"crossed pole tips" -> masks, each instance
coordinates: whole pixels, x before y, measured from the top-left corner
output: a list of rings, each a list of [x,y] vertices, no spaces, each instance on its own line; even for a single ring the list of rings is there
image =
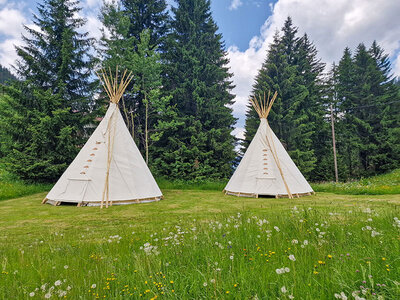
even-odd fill
[[[116,67],[115,76],[109,67],[108,69],[108,73],[106,69],[102,69],[96,73],[101,82],[103,87],[107,94],[111,102],[117,104],[121,98],[125,90],[133,78],[132,71],[127,74],[127,69],[122,73],[121,78],[118,83],[119,67]]]
[[[105,69],[101,69],[100,73],[96,73],[102,83],[103,87],[107,94],[111,102],[117,105],[119,102],[125,90],[131,81],[133,76],[131,71],[127,76],[127,70],[124,71],[121,76],[119,82],[118,80],[119,74],[117,65],[114,76],[109,67],[108,74]],[[109,175],[113,152],[115,135],[116,127],[116,117],[114,112],[108,121],[107,128],[108,137],[107,140],[107,167],[106,174],[105,183],[102,196],[101,205],[102,209],[105,201],[106,208],[108,208],[109,204],[112,205],[112,199],[110,202],[109,195]]]

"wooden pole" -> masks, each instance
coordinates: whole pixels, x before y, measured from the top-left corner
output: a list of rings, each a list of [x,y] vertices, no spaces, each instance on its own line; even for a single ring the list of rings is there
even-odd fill
[[[334,159],[335,177],[336,183],[338,183],[338,172],[337,161],[336,148],[335,133],[334,122],[333,107],[331,103],[330,107],[331,113],[331,121],[332,135],[333,153]]]
[[[148,147],[149,147],[148,142],[148,101],[145,93],[145,139],[146,163],[148,165],[149,150]]]

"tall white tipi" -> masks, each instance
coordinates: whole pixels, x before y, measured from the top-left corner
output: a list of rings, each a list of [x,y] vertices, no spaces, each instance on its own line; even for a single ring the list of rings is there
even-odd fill
[[[103,85],[110,99],[110,105],[105,116],[76,157],[43,201],[52,205],[69,204],[75,204],[79,206],[107,206],[117,204],[124,204],[156,201],[162,199],[162,194],[127,128],[119,110],[118,103],[131,79],[131,74],[127,75],[125,70],[118,83],[118,68],[115,75],[102,73]]]
[[[285,149],[268,124],[267,118],[273,104],[277,96],[276,91],[271,100],[269,93],[267,98],[261,99],[251,99],[252,104],[260,118],[260,125],[254,137],[235,172],[224,189],[225,193],[238,196],[257,197],[262,195],[280,197],[287,197],[291,198],[314,193],[313,190],[290,157]]]

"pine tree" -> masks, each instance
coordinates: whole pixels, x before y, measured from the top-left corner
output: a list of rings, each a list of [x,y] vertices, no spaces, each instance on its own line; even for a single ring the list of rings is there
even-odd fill
[[[0,126],[1,136],[6,135],[10,137],[9,144],[2,147],[8,152],[5,161],[10,170],[24,179],[40,181],[50,181],[55,180],[72,160],[87,136],[87,124],[92,121],[91,112],[93,105],[92,95],[94,86],[90,80],[94,60],[88,53],[93,40],[87,37],[88,33],[79,32],[85,21],[77,16],[80,10],[76,2],[68,0],[45,0],[38,8],[38,15],[34,15],[34,24],[41,28],[38,30],[25,27],[30,37],[23,36],[24,46],[16,48],[19,59],[16,66],[16,70],[22,81],[4,89],[1,101],[0,119],[4,126]]]
[[[149,91],[148,86],[160,88],[160,80],[162,75],[161,60],[159,53],[163,46],[167,30],[168,13],[166,11],[166,4],[164,0],[145,1],[141,0],[126,0],[119,3],[105,3],[101,12],[101,20],[108,33],[104,33],[101,40],[101,48],[100,53],[103,59],[102,63],[103,67],[115,70],[116,66],[133,72],[134,78],[126,90],[125,96],[121,102],[124,119],[141,152],[146,156],[148,141],[148,135],[145,128],[149,129],[158,122],[157,116],[150,112],[146,95]],[[150,63],[155,69],[151,67],[147,68],[142,62]]]
[[[371,90],[377,97],[378,102],[377,105],[378,110],[373,111],[378,114],[372,123],[373,131],[377,145],[376,151],[370,155],[371,164],[373,165],[373,170],[377,173],[385,172],[400,167],[400,97],[399,93],[400,89],[396,86],[395,81],[391,73],[391,64],[387,54],[385,54],[383,49],[374,41],[368,51],[373,60],[372,62],[371,81],[374,81],[371,85]]]
[[[165,0],[121,0],[124,14],[129,20],[128,37],[134,37],[138,42],[140,39],[140,35],[144,30],[148,30],[150,33],[150,39],[149,43],[151,50],[155,47],[162,48],[168,29],[167,23],[169,22],[169,16],[167,10],[167,5]]]
[[[44,91],[39,88],[28,87],[22,82],[17,82],[10,86],[3,86],[0,90],[0,127],[1,147],[6,155],[4,162],[8,170],[25,180],[37,182],[50,182],[56,180],[76,155],[77,147],[76,139],[70,138],[77,135],[78,128],[71,123],[71,113],[69,108],[62,108],[63,99],[57,94],[53,94],[50,90]]]
[[[227,66],[228,62],[221,35],[217,33],[218,28],[211,15],[210,8],[210,0],[178,0],[178,8],[172,8],[173,18],[171,31],[166,44],[168,50],[164,57],[166,64],[165,90],[172,95],[172,103],[178,109],[177,126],[170,130],[170,134],[157,142],[163,150],[159,152],[158,169],[163,171],[163,175],[173,178],[181,178],[195,180],[215,178],[227,178],[231,173],[231,164],[234,158],[234,138],[231,134],[235,120],[232,115],[232,109],[226,106],[232,104],[233,95],[229,92],[233,87],[230,79],[233,75],[229,73]]]
[[[350,50],[346,48],[338,68],[338,93],[342,118],[339,127],[339,150],[345,153],[347,167],[350,177],[366,176],[384,172],[398,167],[399,156],[399,142],[398,133],[399,121],[398,90],[390,74],[390,63],[387,56],[375,41],[368,51],[364,44],[359,44],[353,57],[351,57]]]
[[[10,81],[16,80],[16,78],[7,68],[0,65],[0,84],[4,84]]]
[[[283,65],[282,55],[280,55],[280,40],[279,33],[275,32],[274,39],[269,48],[266,59],[263,64],[256,77],[254,83],[251,97],[264,97],[264,92],[268,91],[279,91],[279,85],[281,72],[278,71],[278,67]],[[244,140],[242,144],[242,152],[244,153],[250,144],[259,126],[259,117],[257,113],[250,102],[248,102],[246,113]],[[274,105],[274,112],[277,119],[281,119],[283,116],[278,114],[281,109],[281,97],[279,93]],[[281,126],[276,126],[274,130],[279,136],[283,133],[278,131]]]
[[[94,40],[88,37],[88,33],[80,33],[79,29],[85,24],[85,20],[77,16],[81,9],[74,0],[44,0],[43,4],[39,4],[38,9],[39,14],[34,16],[33,23],[41,30],[32,29],[26,26],[24,28],[28,35],[22,37],[26,45],[16,48],[19,58],[16,69],[19,76],[33,85],[45,89],[49,89],[55,94],[59,94],[63,100],[64,107],[70,107],[81,112],[88,111],[94,86],[90,81],[94,62],[93,58],[89,53]]]
[[[359,157],[357,149],[360,142],[350,115],[344,113],[351,108],[353,101],[353,96],[352,92],[354,83],[353,79],[354,77],[354,69],[351,51],[348,47],[346,47],[340,60],[337,69],[337,78],[336,82],[337,98],[337,106],[338,112],[337,116],[340,115],[340,118],[337,124],[336,131],[338,154],[343,156],[343,165],[338,164],[338,169],[341,170],[345,169],[349,172],[342,175],[341,179],[347,179],[356,176],[356,170],[355,166],[358,165],[358,161]]]
[[[293,26],[290,16],[282,27],[282,34],[276,33],[265,60],[255,80],[251,97],[258,96],[263,97],[263,93],[269,90],[273,92],[277,91],[278,96],[272,108],[268,120],[272,129],[277,135],[288,152],[301,171],[308,177],[312,176],[317,177],[321,175],[321,170],[317,170],[312,174],[318,160],[325,156],[327,149],[326,145],[316,144],[314,139],[324,135],[326,131],[326,123],[323,119],[324,113],[324,106],[322,102],[322,88],[321,77],[324,66],[317,57],[317,51],[306,35],[301,38],[297,37],[297,28]],[[246,117],[245,134],[245,150],[258,128],[258,118],[249,105]],[[313,147],[320,147],[317,155]]]

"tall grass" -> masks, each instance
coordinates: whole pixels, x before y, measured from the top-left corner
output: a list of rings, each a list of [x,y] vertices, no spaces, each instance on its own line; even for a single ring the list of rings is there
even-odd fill
[[[352,294],[364,299],[400,299],[400,245],[398,238],[400,232],[399,209],[394,205],[353,198],[335,206],[329,198],[308,197],[297,200],[281,199],[249,199],[251,205],[234,208],[226,203],[245,203],[246,199],[240,199],[213,192],[178,192],[171,192],[159,203],[113,207],[109,209],[37,206],[35,211],[14,206],[15,211],[29,213],[18,222],[30,222],[26,234],[14,234],[18,229],[10,225],[0,233],[0,299],[37,299],[66,297],[72,299],[289,299],[334,299],[335,295],[353,300]],[[221,202],[217,214],[209,199]],[[32,218],[30,214],[48,217],[41,219]],[[3,202],[10,210],[13,202]],[[182,211],[178,208],[180,201],[184,202]],[[200,212],[198,204],[204,205]]]
[[[22,181],[17,179],[16,177],[5,171],[0,168],[0,200],[10,199],[24,196],[42,192],[49,190],[52,186],[49,184],[28,184]]]
[[[197,182],[190,182],[183,180],[170,180],[161,177],[156,179],[157,182],[161,190],[162,189],[168,189],[191,190],[207,190],[222,191],[225,187],[228,181],[226,180],[203,181]]]
[[[313,189],[317,192],[329,192],[341,194],[364,195],[373,195],[396,194],[400,194],[400,169],[398,169],[386,174],[361,179],[361,180],[346,182],[348,183],[339,183],[337,184],[333,182],[329,183],[320,183],[312,184]]]

